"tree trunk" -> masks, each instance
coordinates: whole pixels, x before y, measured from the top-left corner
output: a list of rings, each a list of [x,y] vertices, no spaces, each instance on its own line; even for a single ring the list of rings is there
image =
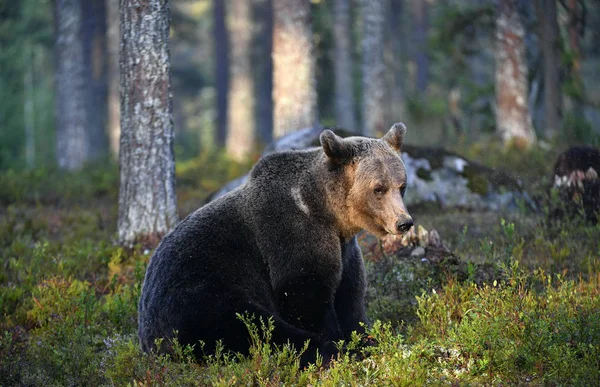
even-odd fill
[[[539,39],[540,38],[543,57],[544,85],[544,122],[545,126],[544,130],[547,137],[552,137],[557,134],[560,126],[562,100],[561,96],[560,87],[559,33],[558,26],[556,0],[538,0],[538,5],[537,9],[541,25]]]
[[[384,132],[385,128],[384,115],[385,79],[385,67],[383,61],[383,41],[384,13],[383,0],[362,0],[363,35],[362,44],[362,73],[363,105],[362,109],[363,113],[363,134],[369,136],[375,136]]]
[[[310,2],[306,0],[274,0],[273,58],[274,72],[273,99],[274,103],[274,136],[278,137],[301,128],[310,127],[317,124],[317,98],[315,72],[315,63],[310,16]]]
[[[406,49],[406,28],[403,22],[404,4],[404,0],[390,0],[386,10],[386,24],[387,30],[384,35],[385,39],[384,61],[386,77],[385,116],[384,121],[388,123],[406,120],[405,116],[406,112],[404,89],[404,85],[405,71],[404,64],[406,60],[404,53]]]
[[[120,132],[120,106],[119,83],[119,48],[120,44],[119,9],[119,0],[106,0],[107,48],[108,72],[108,106],[107,129],[111,153],[114,158],[118,159],[119,152]]]
[[[228,124],[226,146],[227,153],[235,159],[242,160],[252,152],[255,143],[254,132],[254,105],[251,62],[252,25],[251,16],[251,4],[246,0],[227,0],[227,25],[230,38],[229,72],[228,111],[227,122]]]
[[[569,0],[567,5],[569,18],[568,25],[569,47],[572,55],[571,64],[569,71],[570,82],[572,86],[572,97],[570,101],[572,105],[571,112],[572,116],[580,117],[584,116],[584,102],[585,89],[581,74],[581,63],[582,59],[581,44],[581,38],[583,33],[586,9],[580,6],[580,0]],[[573,126],[569,125],[566,129],[565,135],[572,138],[577,136]]]
[[[429,28],[429,17],[428,2],[424,0],[413,1],[414,29],[414,42],[416,50],[415,56],[416,66],[416,90],[420,93],[425,93],[429,80],[429,59],[427,51],[427,36]]]
[[[226,7],[225,0],[213,0],[213,20],[214,24],[213,28],[214,42],[215,67],[217,112],[215,140],[218,146],[224,147],[226,143],[228,123],[227,125],[229,78],[229,39],[226,26]]]
[[[335,0],[333,5],[334,21],[333,27],[335,52],[334,57],[335,89],[335,116],[337,125],[347,130],[353,131],[357,129],[356,123],[354,97],[352,77],[352,44],[351,37],[352,33],[350,15],[350,0]]]
[[[80,169],[89,157],[89,141],[87,129],[88,120],[86,107],[87,95],[86,90],[83,43],[81,32],[82,10],[80,0],[55,0],[55,22],[56,30],[55,34],[56,66],[56,157],[59,168],[71,170]]]
[[[273,135],[273,62],[272,58],[273,48],[273,9],[271,0],[255,0],[253,3],[253,22],[254,22],[252,59],[253,77],[253,85],[255,105],[254,114],[256,127],[255,128],[258,139],[262,144],[267,144],[271,143]]]
[[[24,111],[25,143],[25,156],[27,167],[32,169],[35,165],[35,98],[34,75],[34,57],[33,50],[30,43],[25,45],[24,50],[24,63],[26,67],[24,74]]]
[[[173,136],[170,53],[168,47],[170,15],[168,0],[121,0],[121,50],[120,54],[121,90],[120,188],[119,199],[118,236],[120,244],[131,245],[139,240],[153,245],[163,235],[176,225],[177,219],[175,184],[175,166],[173,148]]]
[[[536,140],[527,103],[528,99],[528,82],[527,77],[528,71],[526,63],[524,40],[525,32],[517,11],[515,0],[499,0],[498,5],[496,27],[496,101],[497,105],[496,110],[497,129],[502,139],[506,143],[515,142],[517,146],[527,147],[533,144]]]
[[[108,146],[106,134],[107,98],[108,81],[107,76],[106,9],[105,0],[82,0],[82,32],[84,44],[84,56],[87,99],[87,109],[88,123],[87,128],[90,141],[90,158],[96,158],[106,155]]]

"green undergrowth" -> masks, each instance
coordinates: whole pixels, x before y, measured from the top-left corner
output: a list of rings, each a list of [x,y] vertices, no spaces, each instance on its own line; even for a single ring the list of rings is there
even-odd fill
[[[521,213],[501,214],[456,212],[412,214],[429,229],[435,227],[459,258],[435,264],[416,258],[410,263],[392,255],[379,262],[367,262],[369,314],[374,323],[367,331],[378,345],[359,349],[359,338],[344,344],[342,353],[333,360],[322,359],[307,368],[298,367],[301,349],[269,346],[270,323],[245,317],[253,341],[250,357],[220,351],[198,362],[191,357],[192,349],[175,344],[171,355],[141,353],[137,339],[137,306],[145,269],[152,252],[139,247],[126,249],[113,245],[116,220],[116,173],[99,168],[97,176],[6,173],[1,175],[0,194],[4,204],[0,209],[0,386],[27,385],[151,386],[190,385],[210,386],[343,385],[403,386],[426,385],[582,385],[599,385],[600,379],[600,228],[574,219],[548,223],[544,214]],[[247,166],[207,156],[178,166],[179,192],[186,192],[199,203],[213,188],[245,172]],[[80,196],[74,195],[79,186],[90,184]],[[3,184],[13,181],[22,186],[7,188]]]

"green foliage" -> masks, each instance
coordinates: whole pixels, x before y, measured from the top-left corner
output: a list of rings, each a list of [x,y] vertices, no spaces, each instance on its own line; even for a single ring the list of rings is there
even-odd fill
[[[86,166],[82,171],[76,173],[58,170],[54,167],[45,167],[24,171],[10,169],[0,172],[0,204],[8,205],[14,203],[34,203],[51,204],[61,202],[80,203],[95,197],[103,197],[116,198],[118,190],[118,167],[112,162],[98,162]]]
[[[51,2],[47,0],[26,0],[20,1],[0,0],[0,48],[0,112],[0,169],[24,165],[24,106],[25,102],[24,85],[25,74],[28,70],[32,74],[34,86],[33,95],[29,96],[35,107],[34,125],[39,129],[44,125],[44,131],[36,130],[38,160],[47,161],[51,155],[40,144],[51,143],[50,133],[46,128],[52,128],[53,116],[52,88],[53,76],[53,61],[51,48],[52,34],[52,17]]]

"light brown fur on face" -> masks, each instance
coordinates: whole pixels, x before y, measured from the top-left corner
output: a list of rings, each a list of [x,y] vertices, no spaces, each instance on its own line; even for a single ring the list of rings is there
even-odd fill
[[[398,235],[406,232],[412,224],[412,220],[403,202],[402,195],[406,187],[406,173],[404,165],[399,155],[406,129],[402,124],[397,124],[380,140],[352,137],[343,140],[332,133],[326,133],[322,138],[326,155],[333,164],[339,167],[342,178],[328,185],[329,199],[333,208],[337,208],[336,214],[343,236],[352,236],[362,229],[380,237],[390,234]]]
[[[380,237],[390,234],[399,234],[398,223],[403,223],[411,219],[402,200],[402,193],[406,183],[406,174],[404,165],[400,157],[388,147],[380,143],[375,145],[371,155],[363,159],[358,163],[354,177],[354,182],[347,197],[347,206],[350,211],[350,218],[354,220],[355,225],[371,233]]]

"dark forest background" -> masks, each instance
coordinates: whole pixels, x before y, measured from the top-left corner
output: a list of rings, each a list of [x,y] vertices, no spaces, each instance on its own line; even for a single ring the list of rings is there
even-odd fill
[[[381,46],[384,68],[381,100],[385,125],[402,120],[409,128],[408,143],[451,146],[462,138],[472,142],[493,136],[495,131],[495,2],[447,0],[429,1],[398,0],[383,2]],[[179,161],[192,158],[203,152],[226,146],[227,131],[233,132],[240,142],[230,143],[228,152],[235,156],[248,154],[231,149],[250,142],[253,155],[273,138],[274,129],[269,107],[272,90],[269,31],[272,27],[271,1],[252,1],[247,13],[236,13],[235,2],[199,0],[172,0],[171,46],[176,155]],[[542,140],[557,135],[561,143],[596,142],[600,125],[600,96],[596,87],[600,65],[600,6],[597,1],[555,1],[556,14],[548,15],[546,1],[516,1],[519,15],[525,29],[528,98],[527,102],[537,137]],[[48,166],[55,164],[57,119],[55,112],[56,100],[57,40],[52,0],[2,1],[0,7],[0,169]],[[106,158],[117,149],[118,139],[118,0],[81,0],[80,32],[75,37],[83,48],[83,75],[90,142],[89,159]],[[363,87],[363,41],[371,29],[365,30],[361,10],[358,5],[348,7],[347,35],[350,57],[350,75],[343,82],[353,101],[346,110],[346,118],[336,111],[336,62],[349,59],[336,53],[336,5],[345,1],[310,1],[310,26],[314,48],[317,124],[360,131],[364,128]],[[242,61],[252,89],[250,99],[228,101],[227,88],[232,79],[232,61]],[[228,110],[244,110],[235,104],[253,106],[248,127],[253,133],[227,126]],[[545,23],[556,27],[556,42],[548,42]],[[545,67],[557,72],[558,82],[548,85]],[[547,44],[556,46],[555,56],[544,55]],[[236,49],[240,35],[248,37],[246,46]],[[547,99],[555,105],[545,105]]]

